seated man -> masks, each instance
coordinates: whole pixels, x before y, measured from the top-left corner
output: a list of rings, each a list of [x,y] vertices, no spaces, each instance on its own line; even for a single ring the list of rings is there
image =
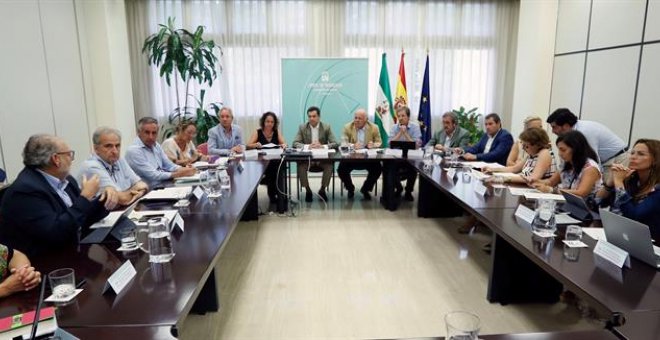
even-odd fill
[[[150,117],[144,117],[139,120],[138,125],[138,136],[134,141],[133,145],[129,146],[125,156],[126,160],[132,169],[152,188],[160,185],[165,181],[176,178],[190,176],[195,173],[195,169],[191,167],[182,167],[171,162],[166,155],[158,142],[156,141],[159,129],[157,120]]]
[[[510,133],[501,127],[501,120],[498,114],[492,113],[485,116],[485,124],[486,132],[475,146],[464,148],[456,148],[455,150],[460,153],[463,153],[462,157],[468,161],[496,162],[506,167],[507,158],[513,144],[513,139]]]
[[[239,125],[233,124],[233,113],[231,109],[227,107],[223,107],[218,114],[219,124],[208,131],[208,151],[209,155],[216,155],[227,156],[233,153],[239,153],[243,152],[243,144],[242,131]]]
[[[381,139],[378,127],[368,121],[366,111],[360,108],[354,112],[354,121],[345,125],[343,132],[344,137],[348,143],[354,144],[356,150],[366,148],[378,148],[381,144]],[[379,162],[359,162],[347,160],[342,160],[338,167],[338,174],[348,192],[348,198],[353,198],[355,189],[350,174],[352,170],[367,170],[368,175],[360,190],[365,200],[371,200],[370,193],[382,171],[381,166]]]
[[[23,160],[25,167],[4,194],[0,207],[0,243],[15,249],[20,249],[30,256],[47,253],[60,249],[64,246],[77,244],[81,232],[107,215],[102,202],[106,198],[94,199],[99,187],[99,179],[96,175],[89,179],[83,177],[80,190],[76,181],[69,173],[75,154],[61,138],[49,135],[41,134],[30,136],[23,150]]]
[[[422,142],[421,137],[421,131],[419,125],[410,121],[410,109],[406,106],[402,106],[396,109],[397,120],[397,124],[392,127],[389,138],[390,141],[416,141],[416,147],[420,147]],[[404,199],[408,201],[414,201],[412,194],[417,176],[417,172],[411,167],[406,165],[406,167],[399,170],[402,178],[407,180],[406,183]],[[400,182],[396,182],[395,192],[397,196],[401,194],[403,188]]]
[[[325,144],[330,149],[334,149],[338,146],[330,126],[321,122],[320,117],[321,112],[318,107],[313,106],[307,109],[308,123],[301,124],[293,142],[293,148],[301,148],[305,145],[309,145],[309,148],[323,148]],[[312,193],[309,185],[308,176],[308,168],[312,166],[318,166],[323,169],[322,180],[322,184],[318,194],[324,201],[328,201],[326,190],[329,184],[333,169],[333,165],[331,161],[309,161],[297,162],[297,174],[302,186],[306,189],[305,202],[312,202]]]
[[[82,178],[83,175],[90,177],[93,175],[98,175],[100,182],[100,190],[104,192],[106,197],[106,209],[113,209],[116,204],[123,206],[128,205],[141,196],[148,190],[148,186],[140,178],[130,167],[125,159],[120,159],[121,133],[116,129],[105,127],[100,127],[95,130],[92,139],[94,147],[94,154],[82,164],[78,178]]]
[[[436,132],[426,145],[427,146],[434,146],[435,150],[444,151],[449,148],[463,148],[467,146],[470,139],[469,132],[458,125],[458,118],[456,114],[450,111],[445,113],[442,116],[443,129]]]

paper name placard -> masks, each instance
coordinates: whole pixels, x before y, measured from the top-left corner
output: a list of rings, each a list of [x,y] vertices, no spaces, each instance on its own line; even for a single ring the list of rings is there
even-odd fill
[[[258,158],[259,152],[260,151],[256,150],[252,149],[253,150],[246,150],[244,153],[246,161],[247,160],[253,160]]]
[[[180,214],[178,212],[174,218],[172,225],[172,230],[173,228],[177,228],[182,232],[184,232],[184,221]]]
[[[128,259],[124,264],[117,269],[108,279],[104,286],[102,293],[110,291],[114,292],[115,294],[119,294],[136,275],[136,271],[131,262]]]
[[[394,157],[401,158],[403,154],[403,150],[399,149],[391,149],[387,148],[389,149],[385,149],[385,155],[393,156]]]
[[[514,214],[516,216],[515,217],[519,218],[523,221],[531,225],[533,222],[535,216],[535,212],[531,209],[523,205],[519,205]]]
[[[367,155],[368,158],[372,158],[377,157],[377,150],[373,149],[369,149],[366,151]]]
[[[486,196],[487,194],[487,187],[480,181],[476,181],[474,187],[475,193],[476,193],[481,196]]]
[[[594,254],[608,261],[615,265],[619,268],[623,268],[624,265],[629,268],[631,267],[629,254],[625,251],[610,243],[601,239],[597,243],[594,249]]]
[[[312,154],[312,158],[328,158],[328,149],[311,149]]]
[[[196,186],[192,193],[193,195],[196,199],[200,199],[204,194],[204,190],[200,187],[202,186]]]
[[[409,159],[423,159],[424,155],[424,150],[422,149],[418,149],[414,150],[408,150],[407,157]]]

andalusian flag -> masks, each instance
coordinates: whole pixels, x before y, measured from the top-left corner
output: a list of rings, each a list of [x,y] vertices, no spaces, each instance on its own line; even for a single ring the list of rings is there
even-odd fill
[[[396,109],[403,106],[408,106],[408,98],[407,94],[405,73],[404,58],[404,53],[402,49],[399,69],[395,100],[394,101],[394,108]],[[395,113],[395,123],[396,121],[396,111]]]
[[[391,96],[390,85],[386,61],[386,54],[382,53],[382,64],[379,79],[379,86],[376,103],[376,111],[374,117],[375,122],[379,129],[382,141],[382,147],[388,147],[388,138],[392,125],[394,124],[395,118]]]

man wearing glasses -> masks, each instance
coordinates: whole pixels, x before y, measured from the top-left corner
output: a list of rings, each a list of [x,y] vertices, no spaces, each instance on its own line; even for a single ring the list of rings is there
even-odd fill
[[[102,201],[106,198],[94,199],[99,187],[99,179],[96,174],[90,178],[83,177],[80,190],[77,182],[69,173],[75,154],[61,138],[44,134],[30,136],[23,150],[23,162],[25,167],[9,187],[0,203],[0,243],[25,252],[29,257],[50,252],[68,245],[76,244],[80,238],[80,233],[108,214]]]
[[[116,129],[105,127],[99,127],[94,132],[92,138],[95,154],[84,162],[77,178],[81,180],[83,176],[90,177],[97,175],[100,181],[100,194],[105,197],[105,208],[109,210],[114,209],[117,204],[121,206],[128,205],[141,196],[148,190],[147,184],[141,180],[139,176],[131,169],[125,159],[120,159],[121,137],[121,133]]]

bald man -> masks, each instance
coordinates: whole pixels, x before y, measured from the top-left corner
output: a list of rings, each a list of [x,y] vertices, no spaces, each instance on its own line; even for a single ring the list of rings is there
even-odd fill
[[[354,118],[352,122],[345,125],[343,131],[343,138],[349,143],[354,144],[356,150],[361,149],[379,148],[381,145],[381,138],[378,127],[368,121],[366,110],[359,108],[354,113]],[[348,193],[348,198],[353,199],[355,188],[350,175],[353,170],[367,170],[368,174],[366,179],[360,190],[365,200],[371,200],[371,192],[382,171],[381,166],[379,162],[372,162],[341,160],[338,169],[338,174]]]

